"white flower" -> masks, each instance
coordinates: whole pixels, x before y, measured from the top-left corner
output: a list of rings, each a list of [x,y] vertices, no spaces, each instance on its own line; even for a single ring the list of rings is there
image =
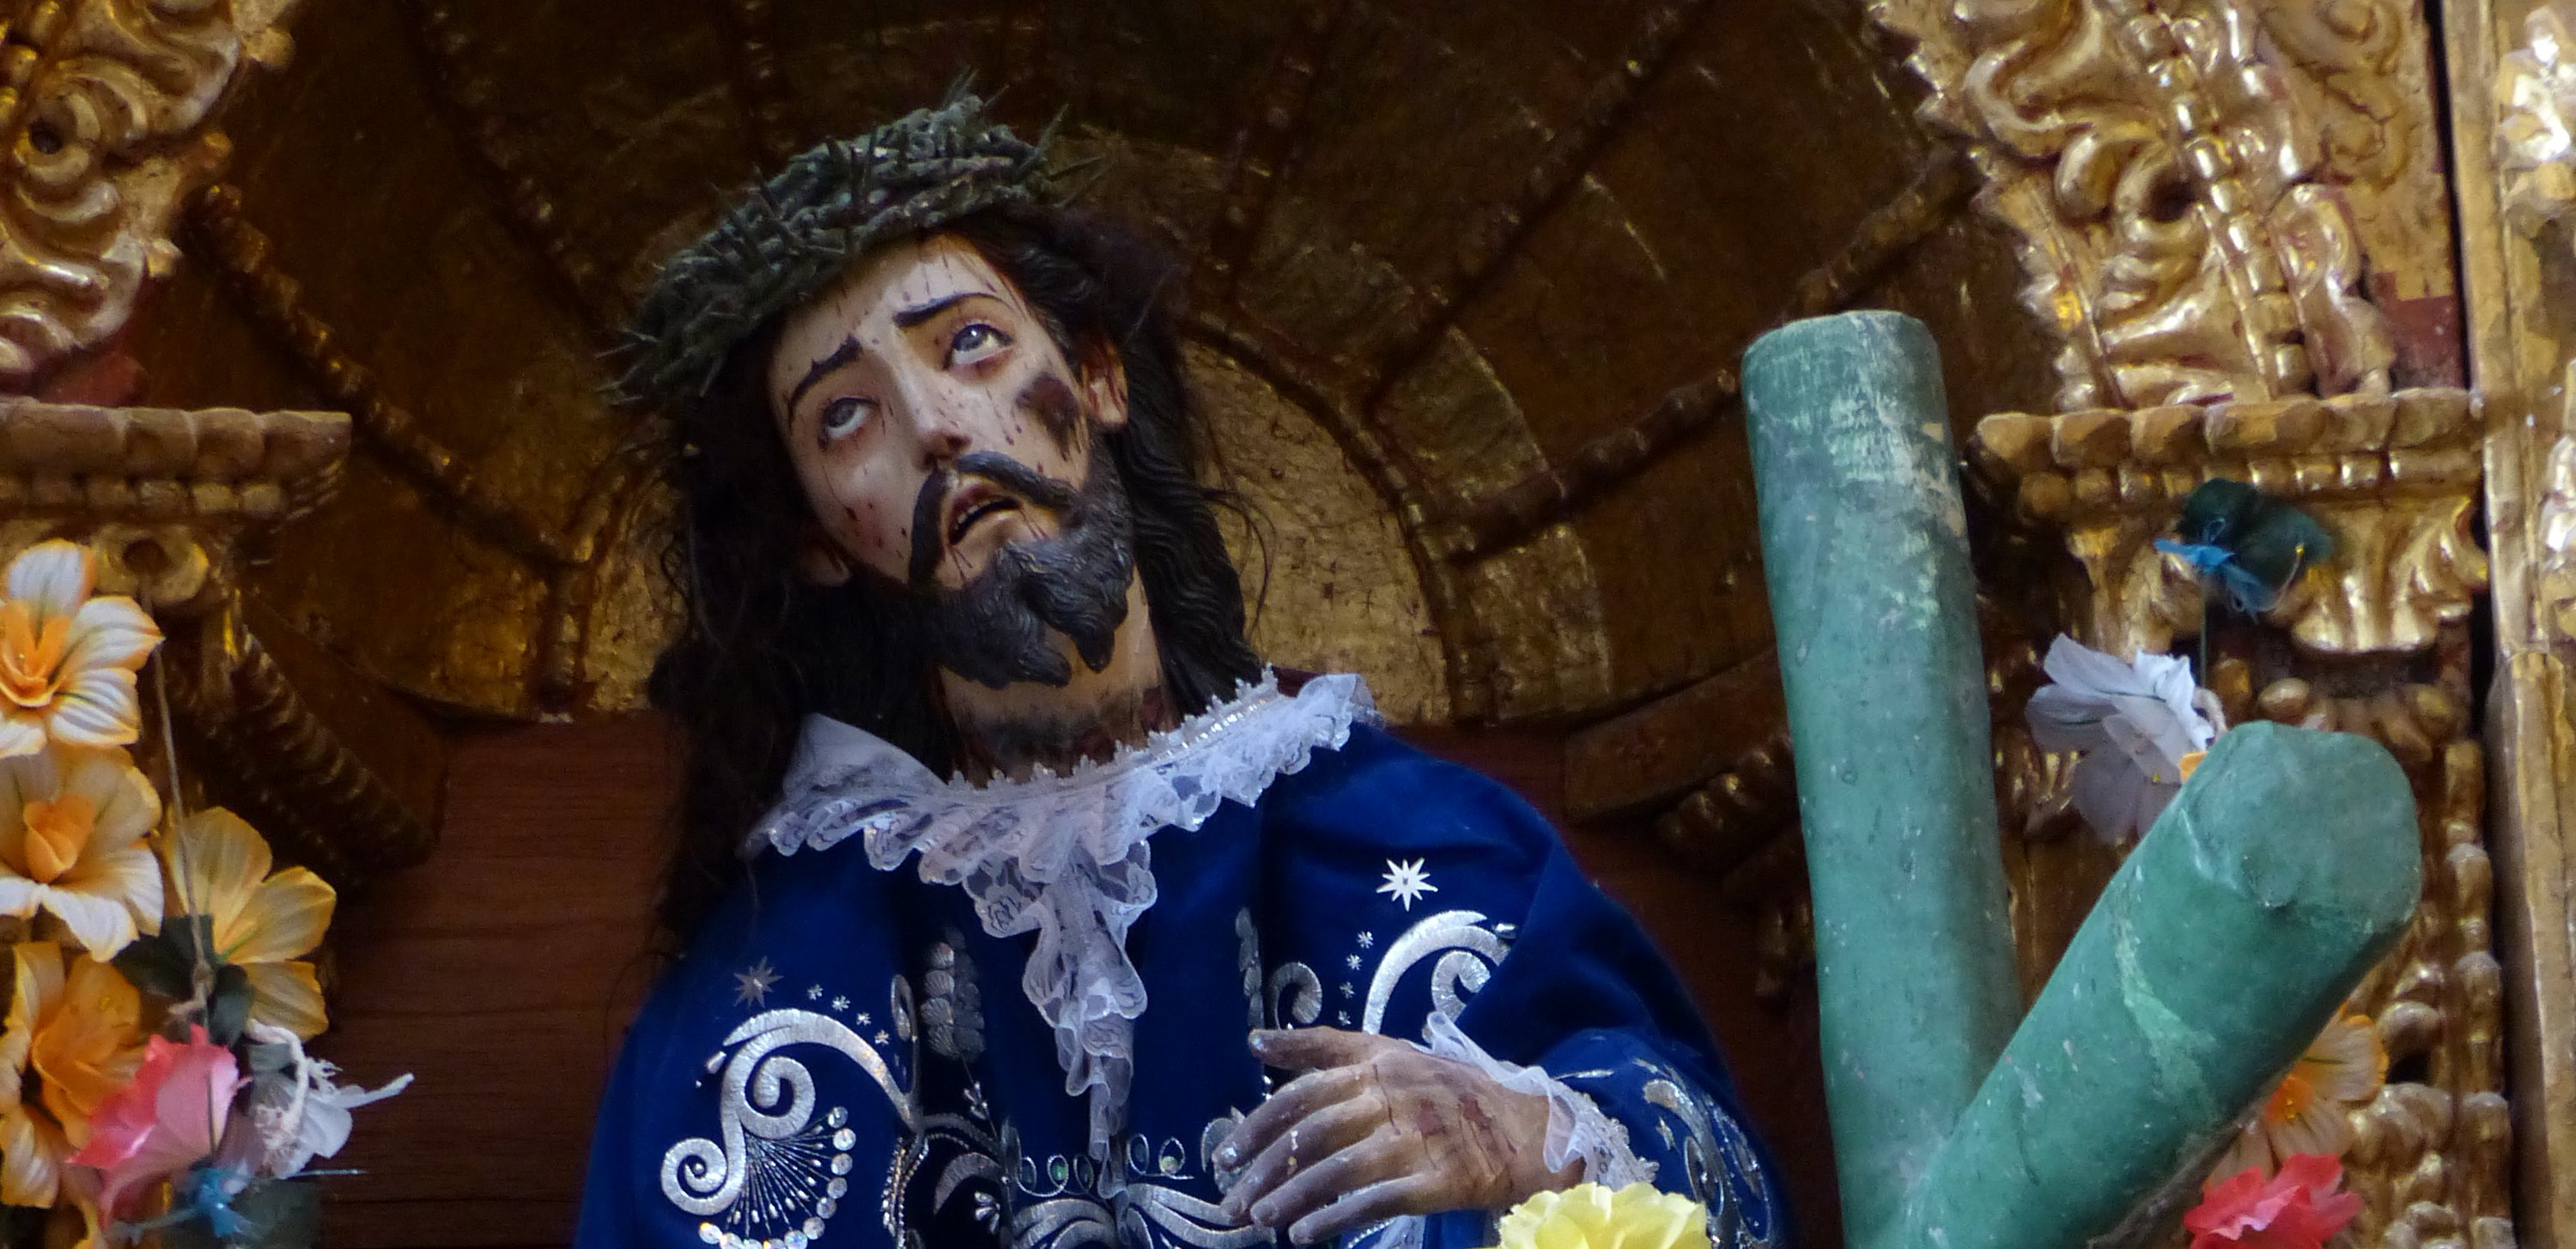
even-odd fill
[[[2133,830],[2145,832],[2181,787],[2187,757],[2205,750],[2224,727],[2213,698],[2197,688],[2185,660],[2146,653],[2129,663],[2060,635],[2051,646],[2043,666],[2054,683],[2034,692],[2025,713],[2035,741],[2044,750],[2081,752],[2072,777],[2074,803],[2085,820],[2104,838],[2117,841]]]
[[[283,1069],[257,1078],[249,1109],[262,1147],[259,1158],[248,1160],[263,1174],[284,1178],[300,1174],[316,1157],[331,1158],[345,1145],[352,1129],[352,1110],[396,1095],[409,1087],[413,1077],[406,1074],[377,1089],[341,1088],[332,1081],[339,1069],[329,1062],[305,1056],[299,1039],[290,1030],[256,1022],[249,1029],[253,1040],[283,1048],[288,1054]]]

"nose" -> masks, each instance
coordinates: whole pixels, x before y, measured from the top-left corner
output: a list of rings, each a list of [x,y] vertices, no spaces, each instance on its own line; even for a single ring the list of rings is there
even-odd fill
[[[921,396],[926,400],[914,409],[922,414],[917,422],[917,436],[924,469],[935,469],[958,458],[973,447],[973,439],[956,407],[933,396]]]

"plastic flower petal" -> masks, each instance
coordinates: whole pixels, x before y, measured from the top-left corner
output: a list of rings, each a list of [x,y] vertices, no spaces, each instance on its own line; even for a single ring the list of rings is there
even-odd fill
[[[2278,1175],[2267,1181],[2259,1172],[2249,1169],[2206,1188],[2203,1202],[2184,1214],[2184,1229],[2193,1234],[2189,1249],[2224,1249],[2228,1245],[2257,1249],[2320,1249],[2361,1211],[2364,1202],[2358,1194],[2336,1192],[2343,1180],[2340,1162],[2324,1155],[2300,1154],[2285,1160]]]
[[[56,1202],[67,1155],[87,1142],[95,1109],[126,1084],[141,1062],[139,993],[117,971],[86,956],[73,956],[67,969],[62,949],[52,942],[25,942],[13,948],[15,976],[5,1030],[0,1030],[0,1203],[43,1207]]]
[[[2206,749],[2222,729],[2211,701],[2195,685],[2187,663],[2178,658],[2148,653],[2126,662],[2059,635],[2043,663],[2053,682],[2034,693],[2025,710],[2035,743],[2045,750],[2082,752],[2072,777],[2074,803],[2088,824],[2104,838],[2117,840],[2133,829],[2143,833],[2181,788],[2187,758]]]
[[[134,1080],[99,1107],[89,1142],[68,1161],[100,1171],[104,1184],[101,1207],[112,1215],[120,1211],[129,1196],[213,1156],[220,1146],[236,1095],[246,1082],[230,1050],[210,1043],[202,1026],[191,1025],[189,1040],[180,1043],[154,1036]]]
[[[163,905],[162,876],[145,838],[159,819],[160,803],[152,787],[121,750],[76,750],[54,747],[29,755],[0,759],[0,915],[27,917],[42,909],[61,919],[76,943],[102,959],[111,957],[141,933],[157,932]]]
[[[2387,1059],[2371,1019],[2355,1014],[2334,1020],[2281,1080],[2211,1173],[2230,1176],[2248,1168],[2269,1175],[2277,1160],[2303,1154],[2341,1156],[2355,1140],[2349,1113],[2370,1103],[2384,1084]]]
[[[0,757],[35,753],[50,739],[76,746],[111,747],[131,744],[139,735],[140,717],[135,692],[135,674],[161,640],[160,631],[135,602],[122,596],[92,597],[96,559],[84,545],[55,539],[32,546],[11,563],[4,574],[6,597],[0,597]]]
[[[170,876],[173,912],[211,916],[213,951],[222,961],[243,967],[254,989],[253,1018],[310,1037],[327,1025],[323,1001],[311,964],[300,960],[320,944],[337,903],[332,887],[305,868],[291,868],[271,876],[270,848],[255,830],[227,810],[213,808],[190,815],[163,848]]]
[[[1498,1221],[1498,1249],[1701,1249],[1709,1243],[1706,1208],[1682,1196],[1662,1192],[1645,1183],[1632,1184],[1616,1191],[1588,1182],[1559,1192],[1542,1192],[1521,1203]]]

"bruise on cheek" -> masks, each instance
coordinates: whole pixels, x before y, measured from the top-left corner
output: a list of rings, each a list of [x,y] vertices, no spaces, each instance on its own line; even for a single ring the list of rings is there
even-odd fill
[[[1071,458],[1077,449],[1075,439],[1082,413],[1075,392],[1063,377],[1048,371],[1034,378],[1022,391],[1016,402],[1017,409],[1036,419],[1048,432],[1060,452]]]

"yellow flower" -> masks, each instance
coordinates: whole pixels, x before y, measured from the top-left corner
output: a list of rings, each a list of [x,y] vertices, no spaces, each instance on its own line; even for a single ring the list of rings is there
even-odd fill
[[[1664,1193],[1643,1182],[1615,1191],[1588,1182],[1560,1192],[1544,1192],[1533,1196],[1501,1218],[1498,1228],[1500,1249],[1709,1249],[1706,1208],[1683,1196]]]
[[[85,955],[72,956],[67,974],[63,949],[51,942],[24,942],[14,948],[15,979],[5,1031],[0,1033],[0,1203],[40,1207],[55,1204],[62,1183],[64,1160],[88,1140],[91,1114],[106,1098],[131,1081],[143,1057],[140,994],[118,971]]]
[[[2340,1157],[2354,1141],[2349,1112],[2371,1102],[2385,1082],[2387,1059],[2370,1018],[2351,1014],[2331,1022],[2275,1088],[2260,1111],[2246,1125],[2212,1174],[2225,1178],[2252,1167],[2269,1176],[2279,1163],[2299,1153]]]
[[[0,759],[0,915],[29,918],[41,908],[59,918],[76,943],[103,960],[113,956],[139,934],[157,932],[163,904],[162,878],[145,838],[159,819],[160,805],[155,791],[122,750],[72,750],[54,746],[30,755]]]
[[[129,597],[92,597],[96,559],[85,546],[56,539],[32,547],[12,561],[5,572],[5,598],[0,598],[0,758],[36,753],[49,738],[75,746],[110,747],[132,744],[140,734],[135,674],[162,637],[150,618]]]
[[[204,914],[212,919],[212,952],[223,961],[244,968],[254,994],[252,1017],[310,1039],[328,1025],[314,967],[301,959],[319,945],[332,916],[337,898],[331,886],[304,868],[290,868],[271,877],[272,858],[268,845],[255,830],[229,811],[215,807],[189,816],[164,848],[172,889],[171,914]]]

